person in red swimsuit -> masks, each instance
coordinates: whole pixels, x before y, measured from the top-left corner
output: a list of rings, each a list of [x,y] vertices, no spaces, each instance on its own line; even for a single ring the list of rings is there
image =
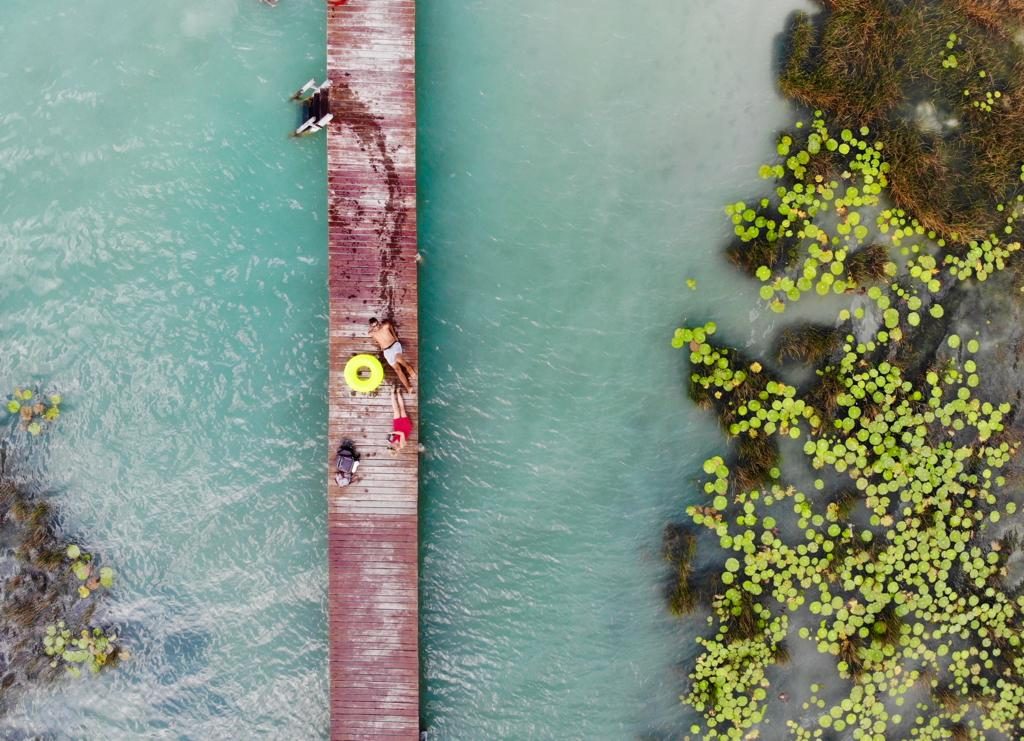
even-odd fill
[[[391,398],[393,410],[393,432],[388,434],[388,443],[392,453],[396,454],[403,449],[412,433],[412,423],[405,410],[404,401],[397,387],[393,385]]]

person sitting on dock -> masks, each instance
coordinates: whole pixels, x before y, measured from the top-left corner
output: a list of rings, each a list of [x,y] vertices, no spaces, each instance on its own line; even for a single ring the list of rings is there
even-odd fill
[[[376,341],[383,352],[385,358],[395,371],[401,384],[407,392],[412,393],[412,388],[410,384],[410,378],[414,378],[416,374],[414,368],[405,358],[403,354],[403,348],[395,333],[393,324],[390,319],[380,323],[377,318],[370,318],[368,335]]]
[[[353,442],[347,439],[342,441],[336,454],[335,463],[336,472],[334,482],[340,487],[344,487],[352,483],[360,463],[360,455],[356,450]]]
[[[393,385],[391,398],[393,410],[393,430],[387,437],[390,450],[395,455],[404,448],[412,432],[412,423],[406,412],[403,399],[397,387]]]

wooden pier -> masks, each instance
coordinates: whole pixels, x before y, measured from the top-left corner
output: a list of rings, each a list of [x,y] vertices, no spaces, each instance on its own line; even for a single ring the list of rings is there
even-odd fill
[[[403,395],[415,430],[405,450],[393,458],[387,450],[386,434],[392,430],[390,386],[397,381],[389,368],[382,388],[373,396],[352,394],[344,381],[344,367],[350,356],[363,352],[380,353],[366,332],[370,317],[393,319],[407,356],[418,369],[415,63],[415,0],[350,0],[342,6],[328,5],[328,70],[333,121],[328,125],[330,346],[328,515],[330,715],[332,739],[417,739],[419,730],[418,583],[418,393]],[[342,489],[333,483],[333,457],[340,440],[352,438],[363,458],[354,483]]]

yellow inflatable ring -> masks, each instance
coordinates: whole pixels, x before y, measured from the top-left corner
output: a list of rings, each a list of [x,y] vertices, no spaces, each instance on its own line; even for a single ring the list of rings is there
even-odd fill
[[[344,374],[347,385],[354,391],[364,393],[372,393],[379,387],[384,378],[384,370],[380,362],[375,356],[367,354],[359,354],[352,357],[346,364]],[[364,369],[369,371],[369,377],[362,377],[361,373]]]

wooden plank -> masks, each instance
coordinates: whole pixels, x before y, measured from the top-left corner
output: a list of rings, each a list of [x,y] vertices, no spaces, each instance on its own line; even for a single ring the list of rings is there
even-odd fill
[[[407,447],[395,458],[386,453],[392,417],[388,384],[395,381],[389,369],[384,387],[375,395],[355,395],[344,383],[344,365],[353,354],[378,351],[365,332],[371,316],[395,320],[405,354],[415,366],[418,362],[417,219],[416,215],[415,0],[351,0],[342,6],[328,6],[327,50],[333,120],[328,129],[329,352],[328,553],[331,709],[331,739],[418,739],[419,723],[418,594],[418,393],[405,394],[406,408],[415,425]],[[332,466],[335,448],[343,438],[352,439],[363,456],[356,481],[346,489],[334,486]]]

